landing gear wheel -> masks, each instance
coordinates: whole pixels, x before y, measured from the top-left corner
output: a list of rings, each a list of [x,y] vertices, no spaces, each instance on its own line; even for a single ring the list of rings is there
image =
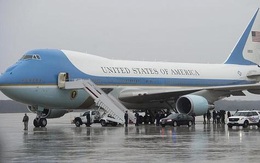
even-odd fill
[[[34,126],[36,127],[40,127],[39,120],[38,118],[35,118],[33,122]]]
[[[47,125],[47,121],[46,118],[35,118],[33,122],[34,126],[37,127],[45,127]]]
[[[47,125],[47,121],[46,118],[40,118],[39,124],[41,127],[45,127]]]

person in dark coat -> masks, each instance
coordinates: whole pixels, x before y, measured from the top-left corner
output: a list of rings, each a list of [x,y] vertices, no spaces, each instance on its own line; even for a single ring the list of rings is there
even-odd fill
[[[216,116],[217,120],[217,124],[220,124],[221,114],[220,116],[220,111],[217,111],[217,115]]]
[[[209,124],[210,123],[211,115],[210,111],[208,109],[207,114],[207,123]]]
[[[221,123],[224,124],[225,124],[225,117],[226,111],[224,110],[220,110],[221,118]]]
[[[160,118],[161,116],[159,112],[156,112],[155,118],[156,120],[156,126],[159,126]]]
[[[204,118],[203,124],[206,124],[206,119],[207,113],[204,113],[203,116],[203,120]]]
[[[228,119],[231,115],[230,111],[228,111],[227,113],[227,117]]]
[[[23,118],[24,126],[24,130],[28,130],[28,126],[29,118],[25,112],[25,114]]]
[[[86,125],[89,126],[91,125],[91,122],[90,113],[89,113],[86,115],[87,123]]]
[[[139,115],[137,111],[136,112],[135,114],[136,120],[135,126],[139,126]]]
[[[193,112],[191,115],[193,119],[192,124],[195,125],[195,120],[196,114]]]
[[[215,110],[213,110],[213,124],[216,124],[217,122],[217,114]]]
[[[128,112],[126,111],[124,116],[125,122],[125,127],[128,127]]]

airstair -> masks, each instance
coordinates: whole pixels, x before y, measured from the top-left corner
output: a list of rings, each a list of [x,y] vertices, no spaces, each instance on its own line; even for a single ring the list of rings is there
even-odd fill
[[[113,96],[109,94],[107,94],[101,89],[97,86],[90,80],[77,79],[79,80],[69,81],[64,82],[60,88],[67,89],[83,89],[93,98],[96,105],[97,106],[102,108],[105,110],[106,114],[111,116],[115,118],[113,118],[105,117],[108,119],[113,122],[118,122],[116,123],[124,124],[124,117],[125,111],[128,111],[128,119],[135,123],[135,117],[133,113],[131,112],[123,105]]]

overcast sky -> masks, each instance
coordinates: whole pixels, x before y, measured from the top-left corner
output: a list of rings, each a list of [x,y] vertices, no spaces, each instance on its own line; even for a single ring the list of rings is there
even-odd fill
[[[6,68],[16,62],[26,51],[39,48],[51,48],[64,49],[84,52],[109,58],[120,59],[185,62],[214,63],[222,63],[228,56],[258,7],[260,7],[260,0],[0,0],[0,72],[4,72]],[[0,94],[0,99],[7,99],[4,95]]]

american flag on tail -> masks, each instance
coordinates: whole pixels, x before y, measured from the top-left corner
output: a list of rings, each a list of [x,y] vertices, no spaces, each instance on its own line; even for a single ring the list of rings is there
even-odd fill
[[[252,41],[255,42],[260,42],[260,32],[258,31],[252,31]]]

